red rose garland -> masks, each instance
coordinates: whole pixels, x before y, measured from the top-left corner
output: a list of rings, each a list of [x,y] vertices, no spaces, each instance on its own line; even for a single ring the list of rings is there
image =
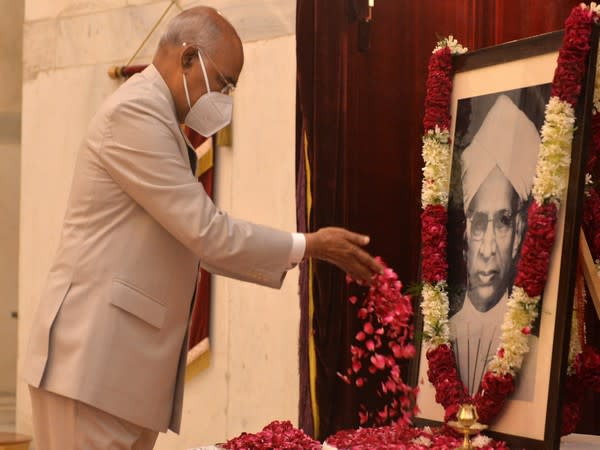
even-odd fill
[[[596,350],[590,346],[585,344],[585,328],[583,315],[585,306],[585,289],[582,285],[577,291],[576,299],[579,316],[572,319],[579,321],[579,334],[578,338],[583,349],[576,357],[571,372],[568,376],[564,391],[565,403],[563,407],[563,415],[562,434],[567,434],[574,431],[581,415],[582,409],[582,402],[587,389],[600,393],[600,356]],[[586,187],[583,217],[583,229],[594,261],[598,262],[600,258],[600,196],[598,192],[598,185],[594,182],[600,175],[600,105],[598,101],[599,93],[595,92],[594,105],[595,113],[592,117],[591,130],[591,143],[586,168]],[[586,36],[585,26],[586,20],[591,23],[596,17],[579,13],[581,24],[578,31],[571,33],[570,38],[575,41],[574,45],[585,48],[586,42],[581,42]],[[598,84],[598,72],[595,79]],[[578,25],[573,24],[574,30]],[[596,15],[599,10],[596,6]]]
[[[528,211],[528,227],[522,248],[515,285],[523,288],[530,297],[541,295],[546,281],[550,259],[550,255],[555,238],[555,226],[557,218],[557,209],[556,204],[550,203],[540,206],[533,201]]]
[[[514,392],[514,379],[510,372],[502,373],[488,369],[477,393],[471,399],[458,375],[455,355],[445,336],[447,325],[438,318],[432,326],[437,332],[437,341],[426,354],[429,364],[428,377],[436,391],[436,401],[445,407],[445,421],[454,418],[460,403],[469,402],[475,405],[483,423],[488,423],[502,410],[505,400]],[[522,249],[515,286],[521,288],[531,297],[540,296],[546,281],[550,254],[555,238],[555,227],[558,210],[556,201],[533,202],[528,213],[528,228]],[[565,102],[574,107],[581,91],[581,84],[586,67],[585,63],[590,47],[591,24],[598,19],[595,10],[581,6],[576,6],[565,23],[565,34],[552,85],[552,96],[557,97],[557,102]],[[444,200],[431,195],[424,202],[422,217],[422,271],[424,283],[440,286],[443,295],[447,278],[446,233],[447,212]],[[450,105],[452,58],[450,48],[446,47],[434,52],[430,59],[425,108],[424,126],[426,130],[448,130],[450,122]],[[592,194],[588,202],[597,207],[591,212],[587,212],[588,217],[600,217],[600,203],[598,194]],[[594,363],[584,364],[582,354],[576,367],[579,378],[583,371],[581,367],[594,367]],[[565,416],[576,416],[576,407],[565,409]],[[594,233],[599,238],[593,240],[594,249],[600,249],[600,234]],[[432,177],[424,177],[424,193],[428,188]],[[497,357],[500,361],[504,358],[504,349],[500,348]],[[590,164],[597,165],[596,152],[590,160]],[[594,144],[600,143],[600,135],[594,135]],[[588,227],[592,227],[600,222],[589,220]],[[526,326],[521,332],[528,334],[530,329]],[[571,382],[570,391],[576,391],[575,386]],[[596,378],[592,377],[590,383],[599,382]],[[595,122],[595,129],[600,129],[600,124]],[[589,358],[589,351],[585,355]]]
[[[421,213],[422,239],[422,263],[423,279],[435,283],[445,280],[447,272],[448,266],[446,255],[447,239],[447,210],[441,205],[430,205]]]
[[[430,59],[428,67],[428,76],[426,84],[425,113],[423,122],[425,130],[434,129],[436,126],[442,129],[450,129],[450,100],[452,88],[452,81],[449,75],[452,69],[452,57],[450,48],[446,47],[440,51],[435,53]]]
[[[565,403],[563,407],[563,413],[562,434],[568,434],[574,431],[580,419],[582,410],[582,404],[586,390],[600,392],[600,356],[595,348],[585,344],[585,327],[583,313],[585,309],[584,287],[578,287],[576,297],[579,316],[572,319],[579,322],[579,340],[584,349],[576,356],[573,369],[568,376],[564,390]],[[598,262],[600,258],[600,197],[596,181],[600,175],[600,106],[595,98],[595,113],[592,117],[591,130],[591,143],[586,168],[586,185],[583,215],[583,229],[594,261]],[[578,280],[578,284],[583,284],[582,280]]]

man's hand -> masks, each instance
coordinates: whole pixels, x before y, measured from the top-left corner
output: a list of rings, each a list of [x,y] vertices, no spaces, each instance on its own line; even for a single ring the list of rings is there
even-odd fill
[[[305,256],[315,258],[329,262],[335,265],[350,275],[354,280],[365,283],[369,282],[373,274],[382,272],[383,268],[377,261],[361,248],[369,243],[369,237],[367,236],[354,233],[342,228],[330,227],[320,229],[316,232],[305,234],[306,240],[306,245]]]

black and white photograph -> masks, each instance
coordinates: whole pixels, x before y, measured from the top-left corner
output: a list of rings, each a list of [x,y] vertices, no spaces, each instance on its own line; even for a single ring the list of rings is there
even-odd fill
[[[460,377],[472,396],[477,391],[488,364],[500,346],[501,328],[515,276],[523,240],[527,227],[527,214],[540,142],[539,131],[543,122],[544,108],[550,93],[550,84],[545,84],[458,100],[449,203],[449,269],[450,331]],[[532,400],[535,380],[535,357],[537,349],[537,332],[535,328],[530,339],[530,352],[518,378],[514,399]]]

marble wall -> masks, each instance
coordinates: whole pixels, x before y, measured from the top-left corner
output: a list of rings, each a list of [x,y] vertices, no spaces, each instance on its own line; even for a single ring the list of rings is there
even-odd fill
[[[57,245],[77,148],[91,117],[99,104],[120,85],[105,74],[110,65],[126,63],[154,23],[171,2],[166,0],[25,0],[23,88],[23,135],[22,146],[19,296],[19,355],[21,359],[27,341],[31,318]],[[182,435],[160,436],[156,449],[181,449],[224,440],[243,431],[256,431],[271,420],[282,417],[296,422],[298,381],[297,360],[298,321],[297,272],[291,271],[282,290],[278,291],[217,277],[215,283],[212,321],[210,366],[202,372],[188,374]],[[203,4],[217,7],[236,27],[243,39],[246,56],[234,102],[234,139],[232,148],[220,150],[216,179],[217,203],[233,215],[289,230],[295,229],[294,170],[295,57],[295,0],[203,0]],[[21,383],[18,387],[18,430],[31,433],[31,418],[26,386]],[[148,63],[160,33],[160,27],[133,63]],[[186,8],[201,2],[180,0],[178,4]],[[177,14],[177,7],[172,7],[166,18]]]
[[[0,279],[0,340],[3,344],[0,354],[0,397],[4,395],[13,396],[16,388],[16,359],[17,319],[12,315],[18,311],[18,253],[19,231],[20,146],[21,124],[22,44],[24,1],[0,0],[0,39],[0,94]]]

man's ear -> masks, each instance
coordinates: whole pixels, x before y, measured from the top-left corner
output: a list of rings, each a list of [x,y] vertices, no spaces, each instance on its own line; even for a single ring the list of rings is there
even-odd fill
[[[519,212],[515,218],[515,234],[513,242],[512,255],[513,261],[519,256],[518,253],[524,234],[526,224],[527,216]]]
[[[194,47],[190,46],[185,46],[181,54],[181,65],[184,71],[188,70],[192,67],[194,60],[197,56],[197,51]]]

